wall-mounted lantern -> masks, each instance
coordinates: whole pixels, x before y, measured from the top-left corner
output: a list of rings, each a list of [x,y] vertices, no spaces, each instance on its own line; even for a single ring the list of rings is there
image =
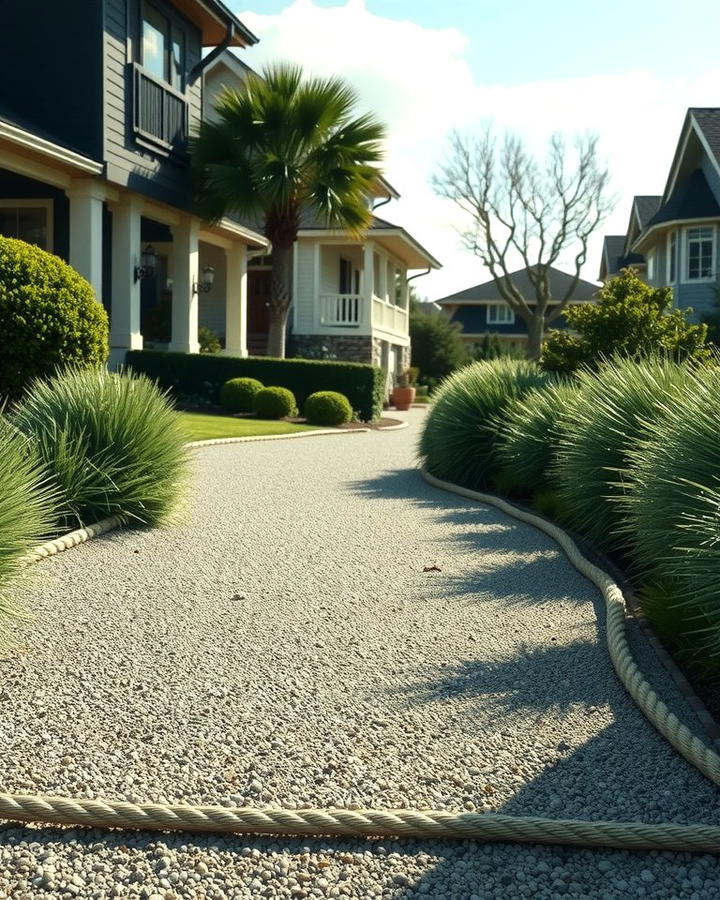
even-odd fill
[[[193,284],[193,293],[206,293],[210,291],[214,282],[215,269],[211,266],[207,265],[202,268],[200,281]]]
[[[134,272],[135,281],[142,280],[148,278],[154,277],[156,271],[157,261],[157,253],[150,243],[141,253],[141,260],[140,265],[136,266]]]

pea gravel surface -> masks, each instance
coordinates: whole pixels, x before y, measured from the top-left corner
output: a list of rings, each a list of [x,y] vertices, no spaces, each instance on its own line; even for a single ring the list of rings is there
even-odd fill
[[[187,521],[174,529],[115,532],[45,562],[31,571],[23,593],[36,618],[19,635],[21,648],[0,660],[0,785],[4,791],[150,801],[296,807],[426,807],[543,816],[720,823],[718,791],[657,736],[618,683],[605,651],[602,599],[544,535],[497,512],[425,485],[414,466],[422,411],[409,411],[406,431],[210,447],[194,451],[195,482]],[[289,839],[156,834],[6,826],[0,830],[0,898],[268,898],[341,897],[374,898],[704,898],[720,896],[718,857],[425,840]],[[632,629],[632,644],[653,685],[685,721],[699,727],[640,633]]]

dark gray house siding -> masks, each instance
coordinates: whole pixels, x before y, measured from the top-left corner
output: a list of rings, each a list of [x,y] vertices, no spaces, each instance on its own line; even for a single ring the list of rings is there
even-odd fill
[[[102,29],[102,0],[3,0],[0,4],[0,33],[2,37],[2,52],[0,56],[0,114],[4,108],[11,119],[40,135],[97,160],[102,158],[102,42],[97,39]]]
[[[509,336],[513,335],[526,337],[528,333],[526,324],[517,314],[514,323],[488,324],[488,305],[484,304],[469,306],[458,306],[452,313],[451,320],[462,325],[462,332],[463,336],[474,335],[483,335],[487,333]],[[568,325],[563,316],[560,316],[549,326],[554,329],[567,329]]]
[[[141,61],[141,0],[105,0],[104,44],[105,52],[104,158],[107,163],[107,176],[110,181],[133,189],[159,201],[187,210],[193,208],[187,157],[183,154],[175,154],[140,137],[136,132],[135,90],[138,67]],[[185,76],[183,93],[187,103],[187,121],[190,134],[199,126],[202,110],[202,77],[189,84],[189,75],[202,56],[200,32],[163,0],[152,0],[152,5],[171,21],[181,27],[185,37]]]

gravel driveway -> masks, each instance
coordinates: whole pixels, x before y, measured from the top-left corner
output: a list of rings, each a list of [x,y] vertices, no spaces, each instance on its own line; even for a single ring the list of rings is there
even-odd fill
[[[426,486],[413,466],[421,411],[411,411],[406,431],[210,447],[195,452],[195,488],[187,523],[175,529],[113,533],[35,567],[24,590],[37,619],[27,627],[23,652],[0,660],[0,783],[4,790],[124,799],[236,805],[422,807],[495,810],[518,815],[720,823],[719,793],[660,738],[624,694],[606,656],[599,594],[566,563],[548,537],[499,513]],[[720,866],[716,857],[428,841],[287,840],[159,835],[9,827],[0,832],[0,898],[102,898],[379,897],[704,898],[720,896]],[[655,687],[681,717],[697,726],[640,635],[632,635],[638,656]]]

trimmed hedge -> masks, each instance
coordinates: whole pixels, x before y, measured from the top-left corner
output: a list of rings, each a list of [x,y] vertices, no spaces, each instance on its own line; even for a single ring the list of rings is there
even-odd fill
[[[104,363],[108,355],[108,317],[103,307],[96,299],[91,285],[60,258],[37,247],[19,240],[0,236],[0,396],[18,398],[34,378],[51,376],[58,368],[69,364],[94,366]]]
[[[253,399],[253,410],[260,419],[278,419],[290,416],[296,415],[298,411],[294,395],[289,389],[277,386],[262,387],[255,395]]]
[[[143,373],[177,396],[200,396],[212,403],[218,403],[221,386],[231,378],[240,377],[256,378],[263,383],[281,385],[291,390],[301,408],[312,393],[323,390],[331,390],[343,393],[363,422],[379,418],[382,413],[385,390],[385,376],[382,369],[367,364],[335,361],[249,357],[245,358],[145,350],[127,352],[126,362],[134,371]]]
[[[331,391],[315,392],[307,399],[304,411],[309,424],[331,427],[336,427],[351,421],[353,412],[350,403],[343,394]]]

